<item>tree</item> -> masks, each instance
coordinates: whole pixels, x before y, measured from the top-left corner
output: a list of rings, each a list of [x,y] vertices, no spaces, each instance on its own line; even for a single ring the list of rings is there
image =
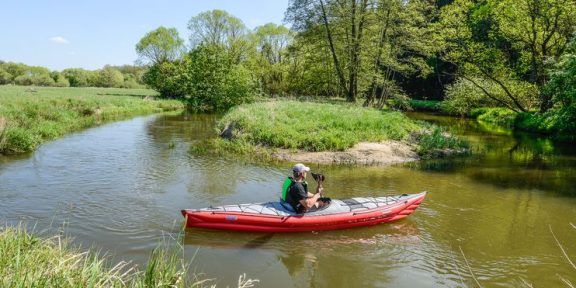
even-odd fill
[[[181,58],[184,51],[184,40],[179,37],[178,32],[175,28],[166,28],[162,26],[148,33],[136,44],[136,51],[140,58],[140,61],[153,65],[169,61],[174,61]]]
[[[63,76],[67,79],[71,87],[87,87],[88,85],[88,71],[85,70],[80,68],[70,68],[62,71]]]
[[[187,56],[184,62],[186,65],[186,80],[182,83],[186,83],[186,93],[188,96],[189,108],[193,110],[206,112],[217,111],[224,111],[234,106],[251,100],[252,86],[248,73],[241,65],[234,64],[228,57],[231,57],[221,45],[199,45],[193,50]]]
[[[23,64],[19,64],[23,67],[21,74],[16,76],[14,80],[15,84],[19,85],[50,86],[54,86],[55,82],[50,75],[50,71],[46,68],[38,66],[27,66]]]
[[[377,90],[382,95],[398,95],[403,94],[397,84],[397,76],[421,72],[423,76],[431,71],[425,59],[435,45],[431,45],[429,24],[435,15],[434,6],[424,0],[403,1],[399,0],[291,0],[286,15],[286,20],[292,22],[294,28],[305,41],[319,50],[320,43],[326,47],[331,63],[327,68],[333,72],[338,84],[340,93],[345,94],[347,101],[355,101],[359,96],[367,95],[367,104],[371,104]],[[320,63],[325,63],[324,60],[316,59]]]
[[[546,83],[548,77],[546,69],[551,67],[546,65],[546,59],[551,58],[557,58],[563,53],[576,25],[576,2],[572,0],[525,0],[521,1],[509,0],[488,1],[493,8],[494,18],[497,23],[497,31],[516,48],[520,51],[519,64],[526,71],[518,71],[528,74],[528,81],[541,87]],[[545,93],[540,93],[540,111],[544,112],[552,107],[551,98]]]
[[[117,69],[106,66],[106,67],[98,72],[98,85],[96,86],[102,87],[106,87],[110,88],[113,87],[118,88],[122,87],[122,86],[124,82],[124,78],[121,72]]]
[[[568,135],[574,138],[576,134],[576,36],[568,46],[565,52],[554,66],[550,76],[550,80],[546,85],[543,93],[552,100],[554,106],[544,115],[546,119],[543,123],[549,123],[548,132],[558,132],[565,135]]]
[[[186,96],[185,63],[185,59],[181,61],[167,61],[153,65],[143,74],[143,81],[151,88],[159,92],[162,98],[175,99],[182,99]]]
[[[0,66],[0,85],[10,84],[11,83],[13,78],[11,74],[6,71]]]
[[[190,37],[190,41],[192,48],[202,45],[222,45],[230,56],[230,60],[237,64],[244,59],[249,48],[247,37],[248,32],[243,22],[239,19],[222,10],[211,10],[199,14],[191,18],[188,24],[188,28],[191,32]]]
[[[287,51],[288,46],[293,42],[293,33],[285,26],[269,23],[265,25],[257,27],[252,35],[253,42],[256,47],[246,63],[262,91],[272,95],[276,94],[287,93],[288,86],[287,79],[288,68]]]
[[[518,112],[530,111],[532,101],[521,101],[521,96],[514,91],[519,87],[533,85],[535,91],[527,94],[539,95],[540,109],[543,112],[550,108],[550,99],[539,91],[546,81],[546,62],[548,58],[556,58],[564,50],[569,36],[572,31],[576,11],[575,2],[568,0],[543,0],[503,1],[489,0],[485,1],[457,0],[444,8],[441,17],[441,34],[446,44],[443,59],[459,66],[459,76],[474,84],[480,93],[498,102],[503,106]],[[488,86],[498,87],[498,93],[491,92]]]

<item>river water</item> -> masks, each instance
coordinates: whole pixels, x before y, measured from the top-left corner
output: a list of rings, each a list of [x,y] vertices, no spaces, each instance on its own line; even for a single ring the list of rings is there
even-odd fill
[[[195,142],[215,135],[212,128],[218,116],[204,115],[157,115],[113,123],[80,132],[43,145],[35,153],[13,157],[0,157],[0,220],[10,225],[26,224],[29,229],[44,235],[63,233],[72,237],[75,244],[105,252],[115,261],[126,260],[142,266],[152,250],[162,243],[182,243],[186,262],[191,262],[191,271],[216,280],[212,284],[235,287],[240,274],[259,280],[258,287],[475,287],[477,282],[484,287],[565,287],[564,279],[576,285],[576,269],[572,268],[556,241],[555,236],[572,261],[576,260],[576,150],[573,146],[531,136],[517,135],[469,121],[421,114],[409,116],[443,125],[473,142],[474,155],[448,160],[434,160],[389,167],[311,166],[327,175],[325,190],[330,197],[377,196],[429,191],[427,198],[416,212],[404,220],[372,227],[316,233],[280,234],[236,233],[195,229],[182,230],[181,209],[219,205],[277,200],[284,177],[289,174],[292,163],[257,163],[189,154],[189,146]]]

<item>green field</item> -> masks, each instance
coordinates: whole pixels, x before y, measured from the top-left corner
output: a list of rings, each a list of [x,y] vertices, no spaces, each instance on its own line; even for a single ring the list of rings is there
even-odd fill
[[[12,154],[33,151],[43,142],[57,138],[68,133],[110,121],[124,119],[132,116],[184,109],[185,105],[181,101],[171,100],[155,100],[156,92],[148,89],[91,88],[65,88],[43,87],[5,86],[0,86],[0,154]]]

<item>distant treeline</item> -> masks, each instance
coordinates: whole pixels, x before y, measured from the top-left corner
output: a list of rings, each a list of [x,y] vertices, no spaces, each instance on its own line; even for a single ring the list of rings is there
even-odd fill
[[[0,85],[13,84],[11,85],[58,87],[97,87],[120,88],[144,88],[145,86],[142,80],[142,76],[147,69],[146,67],[129,65],[117,66],[106,66],[102,69],[98,70],[87,70],[79,68],[72,68],[61,71],[51,71],[45,67],[35,66],[30,66],[23,64],[0,61]]]

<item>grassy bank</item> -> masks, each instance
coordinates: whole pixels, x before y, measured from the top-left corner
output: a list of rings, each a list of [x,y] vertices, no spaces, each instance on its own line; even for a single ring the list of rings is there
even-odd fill
[[[0,258],[0,287],[7,287],[152,287],[215,287],[210,279],[202,279],[197,275],[188,274],[189,265],[184,262],[179,252],[169,248],[154,250],[143,270],[139,270],[136,266],[124,262],[113,264],[106,258],[91,252],[83,252],[69,245],[68,241],[59,237],[44,239],[39,238],[29,233],[22,227],[2,227],[0,231],[0,250],[2,254]],[[259,280],[246,278],[246,274],[239,276],[238,287],[243,288],[253,287]]]
[[[5,154],[21,153],[35,150],[43,142],[57,138],[65,134],[109,121],[124,119],[132,116],[173,110],[184,109],[184,104],[179,101],[171,100],[154,100],[155,91],[146,89],[85,88],[60,88],[9,86],[0,86],[0,153]]]
[[[120,263],[114,266],[103,258],[93,253],[77,251],[60,238],[42,239],[27,233],[23,228],[9,228],[0,229],[0,250],[3,254],[0,258],[0,286],[5,287],[200,287],[200,282],[190,279],[186,279],[186,266],[176,257],[158,250],[152,253],[145,271],[139,271],[125,263]]]
[[[215,139],[196,146],[193,151],[209,152],[214,151],[225,151],[246,154],[252,154],[261,147],[268,149],[279,148],[306,151],[343,151],[360,142],[379,142],[387,140],[405,141],[418,146],[418,152],[422,155],[427,155],[434,150],[443,149],[457,149],[465,147],[465,143],[443,132],[437,127],[411,120],[401,113],[359,107],[354,105],[318,103],[291,101],[271,101],[249,104],[240,106],[228,112],[220,121],[217,128],[224,136],[232,141]]]

